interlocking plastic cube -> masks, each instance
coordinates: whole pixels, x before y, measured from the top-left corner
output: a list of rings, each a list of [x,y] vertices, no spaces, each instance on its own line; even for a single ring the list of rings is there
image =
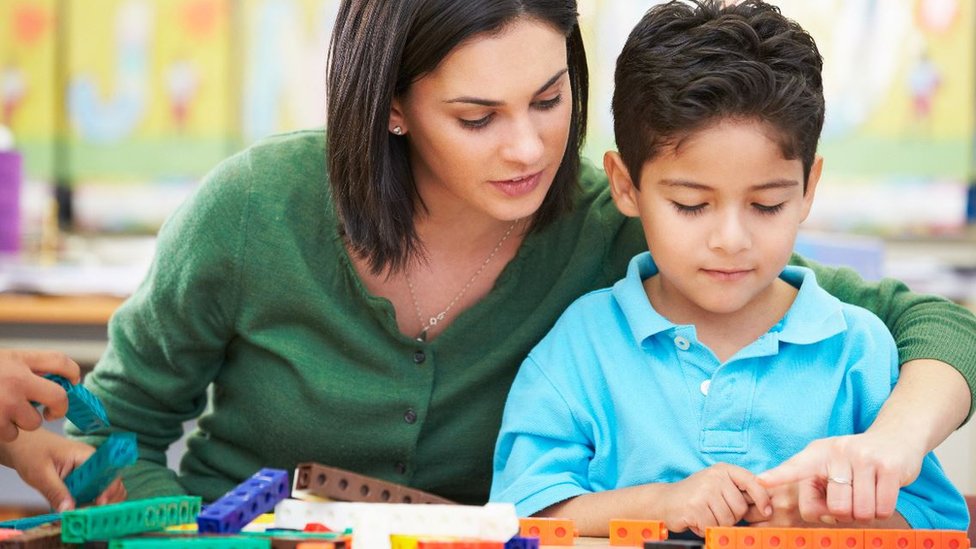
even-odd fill
[[[505,543],[505,549],[539,549],[540,541],[538,537],[530,537],[514,536]]]
[[[59,384],[65,389],[68,399],[68,411],[65,417],[84,433],[89,433],[101,428],[108,427],[109,423],[106,411],[98,398],[82,385],[73,385],[64,377],[52,374],[42,376]]]
[[[562,518],[548,518],[532,517],[530,518],[519,518],[520,535],[526,537],[539,537],[541,545],[574,545],[577,534],[574,520]]]
[[[188,536],[158,537],[148,537],[113,540],[108,545],[109,549],[177,549],[185,547],[199,549],[270,549],[272,544],[270,539],[248,538],[237,536],[217,536],[195,537]]]
[[[174,496],[137,500],[62,512],[62,541],[69,543],[81,543],[89,541],[106,540],[146,532],[161,530],[168,526],[188,523],[193,521],[199,513],[201,505],[201,498],[193,496]]]
[[[20,530],[28,530],[46,524],[61,520],[61,513],[53,513],[51,514],[40,515],[0,522],[0,528]]]
[[[197,519],[198,529],[200,533],[237,533],[252,520],[261,514],[271,511],[278,502],[288,497],[290,485],[287,470],[262,469],[261,470],[213,503],[207,506]]]
[[[138,454],[135,435],[131,433],[113,433],[82,465],[70,473],[65,480],[65,484],[78,505],[91,502],[106,489],[124,467],[134,464],[137,460]]]
[[[627,546],[642,547],[646,541],[664,540],[668,538],[668,532],[662,521],[644,520],[611,519],[609,527],[609,542],[611,546]]]

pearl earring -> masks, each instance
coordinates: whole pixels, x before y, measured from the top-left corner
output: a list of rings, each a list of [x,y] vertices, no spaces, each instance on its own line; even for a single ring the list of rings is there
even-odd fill
[[[392,129],[392,133],[393,133],[398,136],[400,136],[403,134],[403,130],[401,126],[397,125]]]

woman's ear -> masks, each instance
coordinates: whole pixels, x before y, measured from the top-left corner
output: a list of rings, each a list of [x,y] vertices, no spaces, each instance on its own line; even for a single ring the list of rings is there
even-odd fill
[[[394,98],[391,104],[390,115],[388,125],[388,131],[398,136],[405,135],[408,131],[403,112],[402,104],[399,98]]]
[[[619,211],[625,216],[634,217],[639,217],[638,200],[638,190],[633,183],[631,176],[619,153],[615,151],[607,151],[604,156],[604,168],[607,175],[613,199]]]

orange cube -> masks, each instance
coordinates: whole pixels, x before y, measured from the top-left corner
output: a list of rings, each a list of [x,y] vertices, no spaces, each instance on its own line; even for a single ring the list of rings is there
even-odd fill
[[[737,528],[731,527],[712,527],[706,528],[705,537],[705,545],[706,549],[736,549],[737,542],[736,537]]]
[[[838,549],[838,541],[837,530],[825,528],[812,529],[812,549]]]
[[[574,521],[570,519],[554,518],[520,518],[520,536],[525,537],[537,537],[540,541],[540,545],[574,545],[577,532]]]
[[[967,536],[967,532],[963,531],[949,530],[943,530],[941,533],[941,549],[968,549],[970,546],[970,541]]]
[[[761,542],[763,549],[785,549],[787,545],[788,541],[787,529],[775,528],[757,528],[760,532]]]
[[[813,540],[813,529],[801,528],[790,528],[784,529],[787,538],[786,549],[814,549]]]
[[[915,530],[916,542],[916,549],[940,549],[942,541],[942,532],[939,530],[927,530],[920,529]]]
[[[737,549],[762,549],[762,545],[761,528],[741,527],[735,527],[735,540]]]
[[[864,549],[896,549],[895,538],[896,530],[888,529],[864,529]]]
[[[611,519],[609,527],[610,546],[630,546],[643,547],[645,541],[656,541],[668,539],[668,532],[662,521]]]
[[[839,549],[864,549],[864,531],[860,529],[837,529],[837,545]]]

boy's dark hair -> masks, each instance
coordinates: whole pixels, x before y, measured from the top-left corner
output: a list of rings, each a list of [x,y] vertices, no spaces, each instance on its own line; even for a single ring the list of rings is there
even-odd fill
[[[638,186],[642,166],[667,147],[677,145],[689,134],[723,118],[759,119],[777,129],[784,158],[802,160],[804,173],[804,189],[815,155],[824,120],[824,103],[821,73],[822,58],[812,37],[797,24],[782,15],[778,7],[756,0],[726,5],[717,0],[695,0],[691,3],[676,0],[650,9],[632,31],[617,61],[612,108],[617,148],[633,180]]]
[[[329,53],[327,123],[328,167],[333,198],[344,231],[354,252],[367,259],[372,273],[402,270],[410,258],[421,251],[414,225],[416,191],[409,160],[408,137],[392,135],[387,128],[393,98],[406,92],[411,84],[436,68],[453,49],[466,40],[483,33],[497,33],[519,18],[531,18],[551,25],[566,36],[568,71],[572,93],[572,115],[567,148],[552,186],[533,219],[533,231],[544,226],[570,208],[578,183],[579,153],[585,133],[588,73],[575,0],[343,0],[338,12]]]

